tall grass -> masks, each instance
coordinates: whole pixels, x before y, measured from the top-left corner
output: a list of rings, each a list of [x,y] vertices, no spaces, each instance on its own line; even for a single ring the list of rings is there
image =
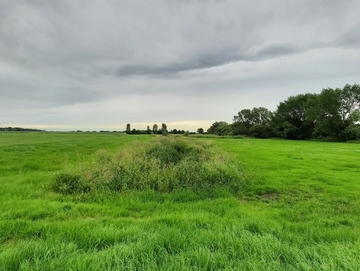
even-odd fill
[[[216,270],[360,270],[360,202],[359,165],[360,145],[318,142],[244,139],[239,140],[214,138],[208,149],[218,155],[217,150],[226,151],[241,163],[246,179],[239,195],[234,196],[229,192],[220,197],[209,198],[208,194],[179,189],[166,193],[150,190],[144,191],[128,190],[121,193],[108,189],[69,194],[55,193],[48,188],[52,180],[48,175],[59,176],[60,172],[83,178],[85,172],[92,173],[118,158],[119,148],[127,146],[127,155],[138,147],[149,150],[159,142],[152,136],[129,136],[110,133],[0,133],[0,270]],[[158,162],[164,166],[177,166],[183,158],[167,159]],[[202,140],[188,137],[190,145],[206,144]],[[99,148],[104,150],[92,156]],[[234,161],[225,155],[226,161]],[[152,159],[160,160],[156,154]]]
[[[129,190],[136,190],[141,191],[152,190],[164,193],[180,190],[190,190],[196,192],[208,193],[211,197],[219,190],[225,190],[230,193],[235,194],[240,191],[244,184],[243,173],[240,166],[235,160],[228,157],[221,149],[214,147],[210,141],[195,141],[178,137],[170,138],[157,138],[148,143],[134,143],[113,155],[109,151],[99,150],[89,164],[71,166],[55,176],[53,184],[54,191],[66,194],[83,193],[92,191],[107,190],[121,192]]]

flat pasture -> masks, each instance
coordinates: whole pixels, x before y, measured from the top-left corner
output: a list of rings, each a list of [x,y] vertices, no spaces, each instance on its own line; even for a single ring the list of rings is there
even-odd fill
[[[189,138],[189,140],[208,140],[238,161],[243,170],[245,185],[242,191],[234,195],[223,193],[213,197],[188,191],[165,193],[150,191],[106,192],[63,195],[52,191],[51,186],[55,175],[69,165],[75,166],[87,163],[100,148],[112,153],[134,142],[150,142],[155,136],[142,135],[136,136],[117,133],[22,133],[2,132],[0,139],[0,270],[360,270],[360,144],[332,143],[305,141],[265,140],[255,139]]]

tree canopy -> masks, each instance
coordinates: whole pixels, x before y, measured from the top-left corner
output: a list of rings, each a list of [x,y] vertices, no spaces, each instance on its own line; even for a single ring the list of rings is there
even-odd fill
[[[360,84],[351,85],[347,84],[342,88],[327,88],[322,90],[320,94],[309,93],[292,96],[286,100],[279,103],[276,110],[272,112],[266,108],[262,107],[255,107],[252,109],[243,109],[237,113],[233,118],[233,122],[231,125],[223,121],[218,122],[214,122],[208,130],[208,133],[222,135],[228,134],[249,136],[265,138],[270,137],[280,137],[290,139],[325,139],[342,141],[360,139]]]

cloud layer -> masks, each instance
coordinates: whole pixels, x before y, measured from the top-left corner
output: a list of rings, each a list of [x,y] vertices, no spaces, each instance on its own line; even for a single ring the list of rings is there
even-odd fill
[[[138,124],[140,130],[142,125],[165,122],[181,124],[183,129],[193,129],[196,124],[205,125],[216,120],[230,121],[239,109],[263,106],[273,110],[279,102],[294,94],[309,92],[319,92],[326,87],[341,87],[345,84],[359,82],[360,38],[358,31],[360,24],[358,13],[360,2],[353,0],[337,1],[333,0],[297,1],[278,0],[262,1],[227,1],[223,0],[171,1],[150,0],[146,1],[90,1],[47,1],[43,0],[25,1],[2,0],[0,4],[0,109],[0,126],[13,126],[17,125],[71,129],[82,128],[123,130],[127,122]]]

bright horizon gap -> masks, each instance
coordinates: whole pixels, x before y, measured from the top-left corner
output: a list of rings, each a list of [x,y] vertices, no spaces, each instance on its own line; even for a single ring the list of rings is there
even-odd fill
[[[109,131],[125,131],[127,123],[122,123],[118,125],[108,125],[104,126],[96,125],[61,125],[25,124],[13,124],[1,125],[0,127],[16,127],[32,129],[37,129],[49,131],[72,131],[76,130],[87,131],[98,131],[102,130]],[[187,130],[191,132],[196,132],[198,128],[202,128],[206,130],[212,125],[214,121],[177,121],[173,122],[157,122],[151,123],[144,122],[130,123],[131,129],[142,130],[146,130],[149,125],[151,130],[156,123],[160,129],[162,124],[162,123],[166,124],[169,131],[174,129],[181,130]]]

